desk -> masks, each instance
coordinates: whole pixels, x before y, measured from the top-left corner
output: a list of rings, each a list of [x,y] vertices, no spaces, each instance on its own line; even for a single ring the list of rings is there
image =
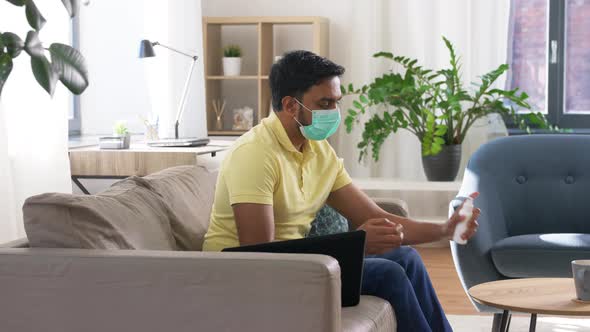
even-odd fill
[[[198,156],[210,155],[215,158],[216,153],[226,150],[234,142],[228,141],[211,141],[210,145],[199,147],[150,147],[141,143],[131,145],[130,149],[113,150],[107,149],[99,149],[98,145],[75,148],[69,149],[69,154],[72,180],[85,194],[89,194],[88,190],[80,183],[79,179],[119,179],[135,175],[143,176],[171,167],[183,165],[198,165]]]

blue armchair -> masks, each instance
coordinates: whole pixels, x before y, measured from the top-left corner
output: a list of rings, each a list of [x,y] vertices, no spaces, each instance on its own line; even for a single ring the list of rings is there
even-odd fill
[[[482,210],[477,234],[464,247],[451,241],[451,249],[458,274],[465,290],[480,283],[509,278],[536,277],[571,277],[570,262],[575,259],[590,259],[590,135],[528,135],[507,137],[494,140],[480,147],[469,160],[458,197],[450,203],[450,213],[456,208],[469,193],[479,191],[481,196],[473,204]],[[478,311],[494,312],[499,310],[476,303],[471,299]]]

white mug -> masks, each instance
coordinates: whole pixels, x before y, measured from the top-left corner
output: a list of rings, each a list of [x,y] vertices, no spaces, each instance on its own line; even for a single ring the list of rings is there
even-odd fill
[[[578,299],[584,301],[590,301],[590,260],[575,260],[571,262],[572,266],[572,270],[576,290],[576,294]]]

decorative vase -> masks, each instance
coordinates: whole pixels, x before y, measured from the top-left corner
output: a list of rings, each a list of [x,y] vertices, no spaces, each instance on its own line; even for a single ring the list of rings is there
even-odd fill
[[[460,143],[455,145],[443,145],[442,150],[437,155],[422,157],[423,166],[426,176],[429,181],[454,181],[457,175],[460,166],[461,158],[461,147]]]
[[[223,72],[225,76],[239,76],[241,71],[241,67],[242,59],[238,57],[223,57]]]
[[[216,116],[216,130],[221,130],[223,129],[223,125],[222,118],[221,116]]]

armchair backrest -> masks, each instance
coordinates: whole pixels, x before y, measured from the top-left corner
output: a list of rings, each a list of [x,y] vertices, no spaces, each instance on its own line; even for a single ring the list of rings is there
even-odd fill
[[[582,135],[527,135],[502,138],[487,143],[474,153],[467,166],[466,175],[479,182],[478,188],[484,196],[496,198],[505,223],[504,227],[508,236],[539,233],[590,233],[590,204],[588,200],[590,193],[590,136]],[[488,222],[501,222],[501,220],[488,220]]]

